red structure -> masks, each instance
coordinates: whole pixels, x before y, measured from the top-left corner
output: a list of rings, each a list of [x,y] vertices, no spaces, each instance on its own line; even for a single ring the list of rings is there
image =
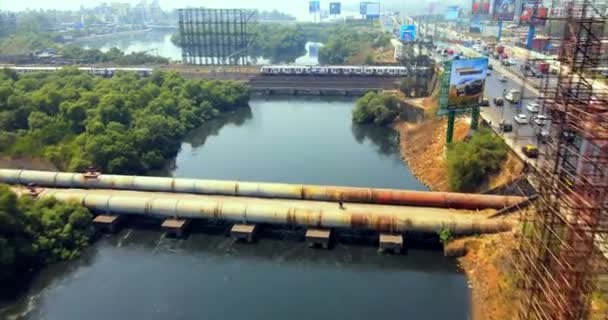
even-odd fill
[[[604,280],[608,274],[606,268],[606,257],[608,253],[608,131],[608,91],[603,83],[596,82],[592,70],[607,65],[601,58],[601,52],[605,20],[598,14],[592,0],[573,1],[567,6],[566,25],[561,44],[559,60],[561,66],[556,85],[555,79],[545,78],[541,95],[543,107],[553,120],[551,135],[554,139],[544,147],[541,159],[529,177],[538,187],[540,196],[533,209],[526,213],[517,261],[522,285],[527,294],[521,298],[520,319],[543,319],[560,320],[589,318],[591,293],[606,289]]]

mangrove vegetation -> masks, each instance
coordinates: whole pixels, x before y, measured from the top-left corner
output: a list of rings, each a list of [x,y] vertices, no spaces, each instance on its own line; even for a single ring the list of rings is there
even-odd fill
[[[134,73],[120,72],[112,78],[95,77],[77,70],[68,68],[54,73],[36,73],[20,75],[6,69],[0,71],[0,152],[6,155],[43,158],[51,162],[60,170],[75,171],[94,166],[108,173],[141,174],[164,166],[166,160],[176,156],[181,141],[189,131],[224,112],[248,105],[249,99],[248,87],[240,82],[221,81],[187,80],[177,73],[154,72],[150,77],[143,78]]]
[[[399,104],[397,98],[392,95],[384,93],[378,93],[369,91],[365,96],[360,98],[356,101],[356,105],[352,112],[352,118],[354,123],[361,124],[373,124],[381,126],[389,124],[395,120],[399,113]]]

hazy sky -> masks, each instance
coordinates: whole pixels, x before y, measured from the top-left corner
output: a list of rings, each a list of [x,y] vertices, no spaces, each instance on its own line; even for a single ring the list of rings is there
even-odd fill
[[[308,0],[158,0],[163,9],[168,9],[179,8],[189,6],[198,6],[230,8],[256,8],[262,10],[269,10],[276,9],[300,17],[307,15],[308,5]],[[0,0],[0,10],[7,10],[16,11],[28,9],[52,9],[52,8],[64,10],[77,9],[82,5],[86,7],[92,7],[103,1],[95,0],[57,0],[53,1],[45,0]],[[425,7],[429,0],[378,0],[387,8],[391,7],[396,10],[420,10]],[[346,4],[357,5],[361,0],[321,0],[322,9],[328,7],[328,3],[334,1],[343,3],[343,7]],[[449,1],[441,0],[434,0],[443,5],[465,3],[470,2],[470,0],[453,0]],[[104,2],[128,2],[132,4],[137,4],[140,0],[107,0]]]

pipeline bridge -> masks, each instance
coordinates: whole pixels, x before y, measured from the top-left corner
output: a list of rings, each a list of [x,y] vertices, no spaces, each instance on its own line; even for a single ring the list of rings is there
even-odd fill
[[[18,193],[40,199],[53,197],[61,200],[78,202],[97,215],[94,221],[97,226],[113,230],[123,217],[132,215],[153,217],[163,219],[162,228],[167,232],[181,235],[191,219],[202,219],[234,223],[230,232],[234,238],[251,241],[258,224],[306,228],[306,238],[309,244],[327,247],[333,229],[378,231],[380,247],[400,251],[403,247],[404,235],[409,232],[424,233],[436,233],[446,229],[455,235],[490,233],[508,231],[514,226],[514,221],[504,218],[491,218],[496,212],[526,202],[526,198],[505,196],[382,189],[271,183],[246,182],[100,174],[95,172],[77,173],[5,169],[0,169],[0,183],[11,184]]]

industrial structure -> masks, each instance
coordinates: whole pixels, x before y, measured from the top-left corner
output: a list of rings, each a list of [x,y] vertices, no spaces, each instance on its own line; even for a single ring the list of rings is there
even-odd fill
[[[243,9],[219,9],[190,8],[186,9],[179,9],[179,30],[182,53],[182,60],[184,64],[203,65],[244,65],[249,64],[249,48],[255,37],[254,26],[258,21],[258,11]]]
[[[560,48],[558,57],[559,71],[557,75],[544,77],[539,99],[543,107],[553,121],[550,134],[553,139],[544,145],[540,158],[536,164],[530,168],[529,180],[537,186],[540,196],[533,209],[526,212],[516,262],[522,287],[525,291],[521,298],[520,319],[588,319],[592,294],[606,289],[608,242],[607,188],[608,184],[608,91],[604,83],[595,80],[596,70],[607,65],[602,59],[602,42],[604,38],[605,19],[603,11],[598,11],[593,0],[575,0],[567,3],[563,17],[555,18],[565,22],[563,36],[552,39]],[[541,62],[530,59],[531,64]]]

